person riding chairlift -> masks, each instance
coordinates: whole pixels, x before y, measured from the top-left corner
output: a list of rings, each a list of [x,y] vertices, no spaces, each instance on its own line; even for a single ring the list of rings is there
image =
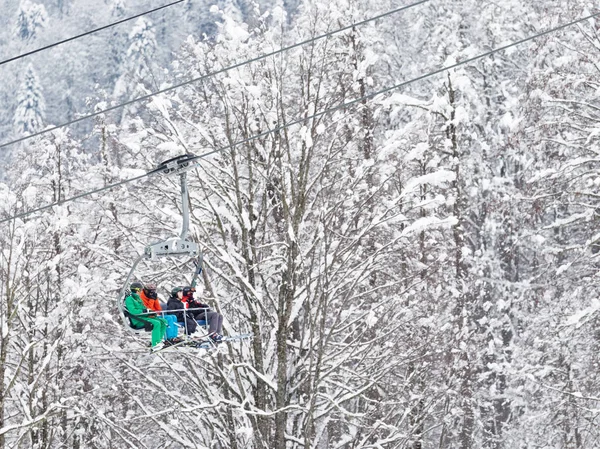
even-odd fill
[[[175,316],[166,314],[161,312],[166,311],[166,304],[162,304],[158,298],[156,285],[148,282],[140,292],[139,295],[143,302],[145,307],[150,311],[158,311],[162,319],[163,317],[167,322],[166,339],[171,342],[178,342],[178,331],[177,320]]]
[[[186,304],[182,303],[183,293],[183,287],[177,287],[172,287],[171,294],[168,300],[167,306],[168,314],[176,317],[177,322],[181,323],[185,328],[186,334],[189,335],[196,331],[197,323],[191,313],[186,310],[187,309]]]
[[[190,312],[198,322],[203,320],[207,322],[209,326],[209,337],[215,342],[222,342],[222,330],[223,316],[219,313],[210,309],[209,305],[202,303],[194,299],[195,287],[187,286],[182,289],[182,301],[188,305]],[[193,310],[195,309],[205,309],[203,310]]]
[[[130,285],[130,293],[125,300],[125,307],[130,314],[134,316],[130,318],[133,325],[140,328],[144,326],[145,323],[150,323],[152,326],[151,337],[151,345],[153,350],[158,350],[164,346],[163,341],[166,332],[167,322],[164,318],[159,318],[154,314],[148,315],[148,311],[139,295],[144,286],[139,282],[135,282]]]

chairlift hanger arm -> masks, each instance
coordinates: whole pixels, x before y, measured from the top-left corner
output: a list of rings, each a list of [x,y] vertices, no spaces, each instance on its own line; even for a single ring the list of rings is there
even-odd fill
[[[178,174],[180,178],[182,205],[182,226],[179,238],[172,238],[146,246],[145,252],[151,259],[158,256],[199,255],[199,246],[194,242],[187,240],[189,229],[189,192],[187,184],[187,171],[188,171],[200,165],[197,161],[198,157],[190,153],[178,156],[163,162],[156,168],[148,173],[162,173],[167,175]]]
[[[192,287],[196,287],[198,278],[201,273],[202,273],[203,267],[203,254],[200,250],[198,257],[195,262],[196,264],[196,268],[192,279],[191,284]]]

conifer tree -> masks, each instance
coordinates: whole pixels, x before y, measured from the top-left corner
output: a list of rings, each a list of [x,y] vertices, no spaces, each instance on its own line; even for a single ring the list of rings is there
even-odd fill
[[[129,35],[130,44],[126,53],[131,73],[137,79],[146,80],[151,74],[152,59],[156,50],[157,44],[154,29],[152,22],[144,18],[140,18],[136,22],[132,30]]]
[[[145,18],[139,18],[134,25],[128,37],[128,47],[122,63],[122,73],[116,83],[113,94],[116,98],[128,100],[147,94],[152,86],[157,89],[157,82],[154,78],[156,64],[153,59],[157,48],[156,38],[153,23]],[[121,119],[123,119],[129,114],[133,116],[138,111],[139,105],[132,105],[122,111]]]
[[[14,117],[14,130],[18,135],[34,133],[42,129],[45,119],[45,102],[37,76],[31,64],[27,68],[24,80],[20,88],[17,98],[17,105]]]
[[[35,3],[28,0],[22,0],[20,6],[17,16],[15,31],[15,35],[23,41],[31,41],[37,37],[41,28],[47,27],[48,16],[44,5]]]

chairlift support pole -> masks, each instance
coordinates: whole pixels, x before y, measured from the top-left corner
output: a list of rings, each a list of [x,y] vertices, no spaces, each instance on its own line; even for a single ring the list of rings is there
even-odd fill
[[[145,249],[145,253],[151,258],[174,255],[185,255],[196,256],[200,253],[198,245],[194,242],[187,240],[189,229],[189,193],[187,185],[187,171],[199,165],[195,160],[195,156],[187,154],[174,159],[163,162],[154,172],[161,172],[165,174],[171,174],[178,173],[180,177],[182,204],[182,226],[179,238],[172,238],[149,245]]]
[[[187,171],[185,171],[180,173],[183,219],[182,224],[182,228],[180,236],[180,240],[186,240],[189,229],[189,194],[187,186]],[[196,268],[191,283],[192,288],[196,286],[198,277],[202,271],[203,255],[201,251],[197,251],[198,256],[196,260]]]
[[[185,172],[180,173],[181,190],[182,204],[182,211],[183,215],[182,226],[180,237],[181,240],[185,240],[187,237],[189,229],[189,195],[187,185],[187,172],[183,171]]]

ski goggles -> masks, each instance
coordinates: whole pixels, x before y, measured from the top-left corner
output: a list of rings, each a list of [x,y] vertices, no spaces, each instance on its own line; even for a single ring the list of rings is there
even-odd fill
[[[194,288],[187,288],[187,287],[183,289],[183,295],[185,296],[194,295],[192,294],[196,292],[196,289]]]

